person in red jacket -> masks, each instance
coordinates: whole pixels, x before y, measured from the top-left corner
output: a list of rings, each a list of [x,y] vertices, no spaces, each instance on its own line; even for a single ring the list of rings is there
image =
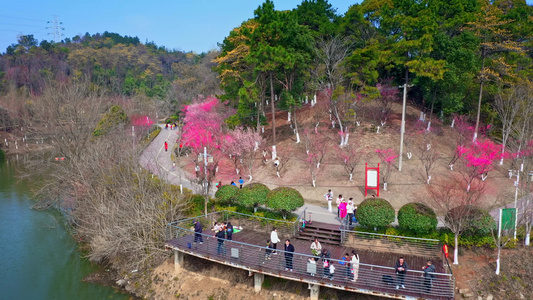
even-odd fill
[[[166,140],[164,144],[165,151],[168,151],[168,144]]]

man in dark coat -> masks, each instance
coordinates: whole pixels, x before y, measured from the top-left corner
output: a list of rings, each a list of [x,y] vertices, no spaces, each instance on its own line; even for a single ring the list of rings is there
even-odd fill
[[[284,250],[286,251],[285,254],[285,270],[288,271],[292,272],[293,270],[293,253],[295,250],[293,245],[291,244],[289,239],[287,239],[285,243],[285,245]]]
[[[435,276],[435,274],[436,270],[434,265],[432,264],[431,260],[427,260],[427,265],[422,268],[424,272],[424,292],[426,293],[430,293],[432,285],[432,280]]]
[[[217,250],[217,254],[221,254],[225,255],[225,249],[223,245],[225,240],[226,235],[225,232],[224,228],[221,228],[216,232],[215,237],[216,237],[218,241]]]
[[[400,257],[396,263],[395,266],[395,271],[397,275],[397,282],[396,289],[399,289],[400,287],[405,289],[404,283],[405,279],[405,276],[408,269],[407,263],[405,262],[403,257]]]
[[[197,220],[195,220],[194,223],[194,230],[195,232],[194,243],[200,242],[200,244],[203,244],[203,240],[202,233],[203,231],[201,223]]]

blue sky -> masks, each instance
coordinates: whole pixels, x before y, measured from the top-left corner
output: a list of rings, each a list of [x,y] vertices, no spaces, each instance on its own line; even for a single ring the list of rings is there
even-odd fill
[[[217,47],[233,28],[237,27],[244,21],[254,17],[253,11],[265,1],[263,0],[200,0],[144,1],[132,0],[128,1],[108,0],[79,1],[75,0],[30,0],[12,1],[0,0],[0,53],[5,53],[6,47],[16,42],[19,35],[33,34],[37,40],[54,40],[51,27],[55,16],[62,24],[64,37],[71,38],[78,35],[101,33],[105,31],[114,32],[121,35],[138,36],[142,42],[153,41],[159,46],[185,51],[204,52]],[[357,0],[328,0],[339,14],[344,14],[350,5],[361,2]],[[279,10],[295,9],[302,0],[274,0],[275,8]]]
[[[106,1],[98,0],[87,1],[73,0],[28,0],[14,1],[0,0],[0,53],[4,53],[7,47],[16,42],[19,35],[33,34],[37,40],[54,40],[51,27],[53,23],[46,23],[57,18],[62,24],[64,37],[71,38],[78,35],[101,33],[105,31],[114,32],[121,35],[138,36],[142,42],[153,41],[158,45],[171,49],[186,51],[203,52],[216,48],[218,43],[222,42],[232,29],[239,26],[242,22],[253,17],[253,11],[265,1],[263,0],[182,0],[165,1],[111,0]],[[339,14],[344,14],[351,5],[361,2],[361,0],[328,0]],[[274,0],[275,8],[279,10],[294,9],[302,0]],[[533,4],[533,0],[526,0],[529,5]]]

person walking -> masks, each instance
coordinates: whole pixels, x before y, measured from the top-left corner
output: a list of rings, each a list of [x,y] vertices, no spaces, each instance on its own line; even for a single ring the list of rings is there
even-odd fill
[[[281,241],[278,236],[276,227],[275,229],[274,227],[271,233],[271,238],[270,238],[273,248],[274,249],[273,254],[277,254],[277,243],[279,243]]]
[[[346,217],[347,213],[347,204],[345,200],[343,199],[340,204],[339,207],[341,223],[343,223]]]
[[[343,194],[339,194],[338,198],[336,199],[337,213],[337,217],[340,217],[340,205],[341,203],[344,199],[342,195]]]
[[[353,198],[349,198],[349,200],[346,206],[346,208],[348,219],[349,226],[352,226],[353,219],[354,213],[354,209]]]
[[[223,228],[223,226],[221,229],[216,232],[215,237],[216,237],[218,242],[217,247],[217,254],[220,255],[220,254],[225,255],[224,243],[225,239],[225,232]]]
[[[436,269],[431,260],[427,260],[426,266],[422,267],[422,268],[424,272],[424,280],[423,284],[425,293],[430,293],[432,285],[432,281],[435,276]]]
[[[360,261],[359,256],[355,250],[352,250],[352,255],[350,263],[351,263],[351,269],[352,277],[353,275],[352,281],[355,282],[358,280],[359,266]]]
[[[332,206],[333,194],[330,188],[327,193],[324,196],[328,204],[328,211],[331,212],[332,212]]]
[[[396,263],[395,266],[395,272],[397,276],[397,282],[396,289],[399,289],[400,287],[405,289],[404,283],[406,274],[408,269],[408,266],[403,257],[400,257]]]
[[[266,243],[265,256],[264,260],[269,260],[271,259],[272,251],[273,247],[271,241],[269,240],[268,239]]]
[[[285,271],[288,271],[293,272],[293,254],[295,250],[293,245],[291,244],[289,239],[287,239],[285,243],[285,248],[284,246],[285,254]]]
[[[194,242],[195,244],[199,241],[200,244],[203,244],[203,239],[202,235],[203,229],[201,223],[197,220],[195,220],[194,223],[194,232],[195,230]]]
[[[242,189],[244,182],[244,181],[241,176],[238,181],[240,186],[240,189]]]
[[[165,140],[164,145],[165,151],[168,151],[168,142],[166,141]]]

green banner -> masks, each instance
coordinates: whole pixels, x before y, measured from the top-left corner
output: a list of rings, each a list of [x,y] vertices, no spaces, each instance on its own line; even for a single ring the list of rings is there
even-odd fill
[[[504,230],[512,230],[515,228],[516,216],[516,208],[504,208],[506,209],[502,209],[502,218],[501,229]]]

